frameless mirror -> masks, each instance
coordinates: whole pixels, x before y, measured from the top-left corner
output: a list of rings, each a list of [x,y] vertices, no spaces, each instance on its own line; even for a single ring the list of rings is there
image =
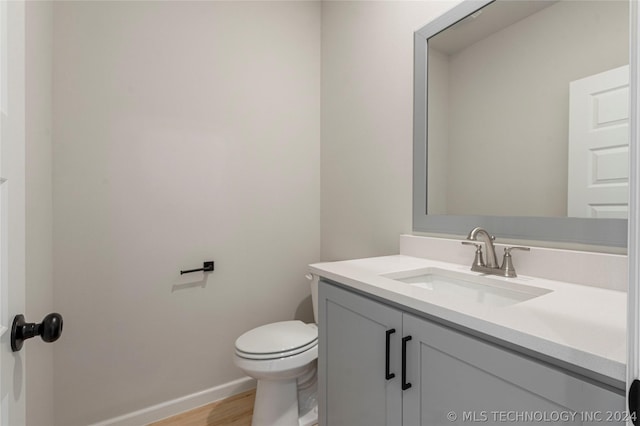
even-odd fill
[[[414,171],[414,230],[448,233],[466,233],[471,227],[482,224],[503,237],[575,242],[602,245],[625,246],[628,203],[628,147],[629,107],[628,86],[629,6],[627,1],[562,1],[497,0],[464,2],[417,32],[415,42]]]

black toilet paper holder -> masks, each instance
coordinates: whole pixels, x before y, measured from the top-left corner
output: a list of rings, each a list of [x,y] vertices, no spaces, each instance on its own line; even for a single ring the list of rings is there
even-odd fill
[[[204,272],[209,272],[214,271],[214,261],[205,261],[202,268],[187,270],[182,270],[180,271],[180,275],[182,275],[188,273],[203,271]]]

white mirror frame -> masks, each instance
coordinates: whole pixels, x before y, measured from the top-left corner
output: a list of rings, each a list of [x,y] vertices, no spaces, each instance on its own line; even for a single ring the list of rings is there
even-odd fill
[[[428,39],[462,19],[482,8],[495,0],[466,0],[414,33],[414,131],[413,154],[413,232],[465,235],[474,227],[482,226],[498,237],[522,240],[535,240],[617,247],[627,247],[627,219],[605,219],[550,217],[533,217],[460,215],[427,215],[427,208],[427,79]],[[635,100],[631,107],[630,129],[632,130],[638,109]],[[632,132],[630,144],[633,148],[635,134]],[[631,40],[631,51],[639,46]],[[631,63],[630,74],[638,72]],[[630,182],[631,191],[635,191]],[[632,4],[638,0],[630,0]],[[629,90],[634,90],[632,85]]]

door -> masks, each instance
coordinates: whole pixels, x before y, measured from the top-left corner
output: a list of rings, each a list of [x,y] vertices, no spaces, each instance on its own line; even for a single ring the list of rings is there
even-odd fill
[[[640,150],[637,145],[640,140],[640,54],[638,50],[640,46],[640,8],[637,2],[631,0],[630,5],[630,135],[630,195],[629,199],[630,211],[628,227],[629,284],[627,314],[628,318],[627,329],[627,402],[629,410],[636,418],[627,422],[628,426],[640,424],[637,418],[640,401],[640,393],[638,389],[640,385]]]
[[[629,146],[629,66],[625,66],[574,81],[570,83],[569,142],[568,199],[568,217],[609,218],[627,219],[628,215]]]
[[[518,424],[543,424],[624,425],[625,398],[622,391],[616,392],[580,379],[575,376],[472,337],[414,316],[405,314],[403,318],[404,336],[411,336],[407,349],[407,381],[413,385],[403,393],[403,426],[451,426],[478,423],[485,425]]]
[[[402,312],[321,281],[319,285],[319,368],[318,372],[319,426],[371,426],[400,425],[402,421],[402,408],[400,382],[400,346],[402,319]],[[327,365],[331,365],[331,370],[326,369]]]
[[[25,83],[24,55],[25,47],[25,4],[21,1],[0,1],[0,178],[0,260],[0,328],[2,335],[0,339],[0,426],[25,425],[25,373],[24,352],[12,352],[10,341],[10,328],[15,315],[24,312],[25,254],[25,119],[24,115]]]

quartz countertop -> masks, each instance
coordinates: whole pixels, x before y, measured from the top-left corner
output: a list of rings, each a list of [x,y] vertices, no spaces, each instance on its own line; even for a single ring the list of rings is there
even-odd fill
[[[626,378],[626,312],[627,304],[625,292],[526,276],[511,278],[490,276],[494,279],[551,290],[546,294],[528,300],[502,307],[492,307],[441,294],[430,294],[424,291],[418,292],[413,286],[380,275],[425,268],[438,268],[467,273],[471,275],[484,275],[469,270],[469,266],[403,255],[311,264],[310,271],[314,274],[339,283],[349,288],[387,300],[393,303],[506,342],[534,353],[543,355],[564,365],[576,366],[578,371],[594,372],[596,377],[609,378],[608,382],[623,386]]]

